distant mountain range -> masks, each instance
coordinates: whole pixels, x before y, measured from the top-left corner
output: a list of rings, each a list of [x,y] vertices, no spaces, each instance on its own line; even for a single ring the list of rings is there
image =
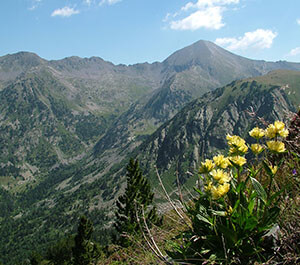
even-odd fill
[[[115,65],[96,57],[88,58],[71,57],[56,61],[47,61],[34,54],[24,52],[0,57],[0,205],[0,256],[6,257],[14,249],[16,258],[23,256],[25,241],[28,248],[41,247],[71,231],[72,222],[76,222],[78,215],[85,213],[91,217],[98,230],[108,226],[111,207],[115,198],[124,188],[122,172],[130,156],[138,156],[145,171],[155,186],[154,166],[156,165],[171,189],[175,182],[174,173],[179,170],[181,183],[191,183],[195,180],[186,175],[186,170],[193,171],[201,159],[225,148],[225,133],[235,133],[246,136],[246,131],[257,123],[257,119],[248,113],[252,112],[268,121],[285,120],[290,112],[296,110],[300,103],[300,63],[256,61],[241,57],[227,51],[208,41],[199,41],[174,53],[162,62],[128,65]],[[13,228],[23,226],[22,230]]]

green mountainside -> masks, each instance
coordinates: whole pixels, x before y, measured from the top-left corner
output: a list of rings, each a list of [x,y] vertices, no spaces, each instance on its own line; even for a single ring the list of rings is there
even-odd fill
[[[169,184],[174,183],[176,178],[175,173],[178,169],[180,178],[183,183],[189,180],[189,176],[186,172],[196,172],[195,169],[201,160],[209,157],[217,152],[222,152],[226,147],[226,134],[236,134],[248,139],[247,131],[257,125],[263,126],[263,121],[268,123],[278,120],[288,121],[291,117],[291,112],[296,112],[300,102],[300,72],[296,71],[288,71],[276,70],[264,76],[235,81],[224,87],[217,89],[190,103],[184,108],[172,119],[161,126],[158,130],[145,140],[141,146],[135,152],[143,163],[144,167],[151,176],[155,175],[153,174],[155,164]],[[194,177],[191,181],[195,181]]]
[[[109,131],[96,145],[96,151],[102,153],[109,149],[120,147],[119,153],[130,146],[135,146],[144,135],[148,135],[153,132],[161,125],[172,118],[181,108],[191,101],[214,89],[225,85],[235,80],[266,74],[270,71],[277,69],[300,70],[300,64],[283,62],[269,62],[252,60],[238,56],[227,51],[208,41],[199,41],[190,46],[176,52],[163,61],[163,72],[168,71],[167,77],[160,87],[154,91],[149,96],[137,101],[129,110],[124,113],[114,122]]]
[[[123,172],[130,156],[138,156],[143,168],[155,185],[154,164],[157,166],[171,189],[174,184],[174,172],[178,168],[181,182],[194,182],[185,174],[186,170],[192,171],[201,158],[223,148],[226,133],[237,133],[241,135],[257,121],[246,113],[254,111],[268,121],[286,118],[289,111],[295,111],[300,101],[299,89],[300,75],[296,70],[300,70],[300,64],[281,62],[274,63],[250,60],[230,53],[210,42],[200,41],[171,55],[162,63],[127,65],[114,65],[97,57],[87,58],[72,57],[57,61],[46,61],[33,54],[21,53],[0,57],[0,145],[1,149],[0,162],[0,255],[7,264],[14,264],[35,249],[39,250],[69,233],[73,233],[73,228],[80,215],[84,213],[93,221],[96,229],[95,236],[99,242],[108,241],[112,222],[111,210],[116,197],[124,190]],[[275,71],[263,76],[268,71],[281,68],[288,69]],[[232,80],[247,78],[239,81]]]

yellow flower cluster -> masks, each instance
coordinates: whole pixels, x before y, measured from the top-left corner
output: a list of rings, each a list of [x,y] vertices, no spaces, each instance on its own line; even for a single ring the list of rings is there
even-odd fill
[[[209,193],[214,201],[227,194],[230,189],[230,182],[232,177],[231,167],[241,167],[248,162],[245,157],[245,155],[249,149],[244,139],[236,135],[227,135],[226,137],[229,147],[229,156],[225,157],[221,155],[214,156],[212,160],[206,159],[205,162],[202,162],[198,173],[206,175],[207,184],[205,187],[205,191]],[[257,143],[251,144],[251,149],[254,154],[259,155],[266,147],[266,146],[259,143],[259,140],[265,136],[272,139],[278,136],[283,137],[287,137],[288,131],[285,127],[284,123],[276,120],[274,123],[269,125],[266,130],[256,127],[249,132],[249,135],[257,140]],[[276,140],[271,140],[266,143],[268,149],[272,152],[279,153],[285,152],[285,146],[283,142],[277,141],[277,137]],[[274,175],[277,171],[277,166],[271,166],[269,167]],[[238,183],[239,181],[239,174],[238,176]]]
[[[210,190],[212,195],[212,199],[215,200],[216,200],[222,197],[228,192],[230,188],[230,184],[228,183],[224,183],[224,184],[216,186],[212,186],[211,190]]]
[[[245,140],[238,136],[234,135],[227,135],[226,138],[230,147],[229,153],[233,155],[241,154],[245,154],[248,150],[248,148],[246,144]]]
[[[212,160],[206,159],[205,162],[201,162],[201,166],[199,170],[200,175],[202,173],[209,173],[215,166]]]
[[[226,158],[222,155],[216,155],[218,156],[214,156],[213,159],[214,162],[216,166],[220,168],[225,169],[229,166],[231,165],[231,164],[228,158]]]
[[[216,181],[218,181],[219,184],[223,184],[228,182],[232,179],[231,178],[228,173],[221,169],[215,169],[211,171],[210,174]]]
[[[265,137],[265,131],[263,129],[256,127],[252,129],[249,133],[250,136],[258,140],[259,139],[261,139],[264,135]]]
[[[210,180],[207,184],[207,186],[205,186],[205,190],[209,192],[212,188],[213,186],[213,182],[211,181]]]
[[[286,151],[285,146],[283,142],[279,141],[268,141],[267,143],[268,149],[272,152],[278,153],[282,153]]]
[[[243,166],[247,161],[245,157],[241,156],[232,156],[231,158],[230,156],[230,161],[235,164],[239,166]]]
[[[266,138],[267,137],[271,139],[277,137],[275,136],[287,137],[289,133],[287,129],[285,129],[285,124],[283,122],[279,121],[275,121],[274,124],[270,124],[265,131]]]
[[[288,136],[289,132],[285,127],[284,123],[280,121],[276,121],[272,124],[271,124],[264,130],[260,128],[256,127],[252,129],[249,133],[249,135],[257,140],[258,140],[264,136],[265,136],[270,139],[271,139],[275,138],[279,136],[284,138]],[[277,141],[272,140],[267,142],[267,146],[270,151],[276,153],[281,153],[286,151],[284,143],[280,141],[275,140]],[[251,147],[252,152],[256,155],[260,154],[263,150],[264,149],[262,145],[261,145],[257,143],[256,144],[252,144]]]
[[[229,183],[231,179],[230,175],[222,169],[214,169],[209,173],[217,183],[215,186],[212,181],[209,181],[206,187],[205,188],[206,191],[211,193],[213,201],[214,200],[216,200],[220,198],[226,194],[229,190],[230,189],[230,185]]]
[[[257,155],[258,154],[260,154],[263,150],[263,146],[259,144],[255,143],[257,144],[252,144],[251,147],[252,152]]]

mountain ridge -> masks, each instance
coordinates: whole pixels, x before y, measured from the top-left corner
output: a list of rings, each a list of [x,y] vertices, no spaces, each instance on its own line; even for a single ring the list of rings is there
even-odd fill
[[[82,157],[82,153],[93,155],[89,159],[103,160],[105,165],[118,160],[112,157],[122,158],[124,154],[141,144],[146,137],[152,133],[161,125],[174,117],[178,111],[192,100],[233,80],[262,74],[268,70],[280,67],[300,69],[300,64],[281,62],[276,63],[251,60],[234,54],[208,41],[199,41],[173,53],[162,62],[136,64],[128,66],[122,65],[115,65],[98,57],[82,58],[74,56],[58,60],[47,61],[32,53],[24,52],[0,57],[0,90],[3,107],[8,104],[5,99],[8,86],[12,90],[23,85],[25,90],[20,90],[17,99],[24,103],[17,105],[14,111],[24,120],[37,120],[41,113],[40,109],[30,110],[30,102],[39,102],[49,110],[49,115],[55,119],[40,121],[39,127],[48,127],[52,123],[52,135],[56,126],[60,124],[58,137],[55,141],[45,133],[39,133],[46,141],[40,145],[42,149],[47,146],[59,164],[73,158],[63,152],[72,153],[72,157]],[[69,139],[73,138],[81,147],[76,151],[67,150],[59,139]],[[7,109],[2,113],[7,113],[0,125],[3,135],[8,135],[7,130],[14,134],[14,130],[9,129],[4,121],[8,116],[10,120],[16,121],[12,113]],[[25,166],[27,162],[22,157],[20,165],[15,165],[16,169]],[[12,147],[10,153],[16,155],[21,151],[16,147]],[[29,92],[31,84],[36,87],[35,93]],[[24,109],[22,104],[28,104],[28,114]],[[54,111],[61,114],[63,118],[53,115]],[[81,152],[84,148],[88,148],[88,152]],[[64,151],[57,146],[59,142]],[[26,132],[31,135],[28,127]],[[18,139],[17,134],[14,139]]]
[[[155,164],[162,174],[162,178],[171,178],[166,172],[171,169],[174,174],[177,169],[181,175],[181,180],[184,182],[188,180],[189,176],[186,171],[196,172],[195,166],[202,160],[226,148],[226,134],[236,134],[249,139],[249,136],[245,133],[255,126],[265,126],[259,122],[261,117],[268,123],[278,120],[286,121],[290,120],[292,112],[296,112],[300,104],[300,71],[289,71],[275,70],[264,76],[235,81],[226,86],[207,93],[202,97],[191,102],[185,107],[169,121],[163,124],[157,131],[147,138],[135,152],[142,162],[148,174],[153,174]],[[188,161],[188,164],[182,165]]]
[[[0,213],[0,254],[7,257],[15,250],[14,258],[21,257],[25,241],[28,250],[38,247],[45,247],[47,242],[55,241],[66,233],[71,233],[71,222],[76,222],[78,215],[86,214],[94,221],[97,229],[97,237],[101,238],[103,227],[108,227],[112,220],[110,213],[115,199],[124,189],[124,169],[130,156],[138,157],[145,172],[157,189],[157,183],[153,169],[156,165],[169,187],[174,188],[174,174],[178,168],[181,182],[193,185],[195,180],[186,176],[186,171],[195,168],[201,157],[224,147],[225,133],[237,133],[243,136],[245,128],[255,124],[247,116],[251,106],[256,106],[254,110],[267,119],[284,119],[284,113],[292,110],[300,103],[299,71],[277,70],[263,76],[264,72],[282,67],[300,69],[300,64],[282,62],[270,63],[245,59],[246,64],[238,67],[239,57],[209,43],[201,42],[192,47],[204,45],[218,50],[220,55],[209,61],[182,63],[181,68],[171,64],[173,54],[169,56],[169,64],[158,63],[114,66],[100,58],[81,59],[77,57],[55,62],[41,61],[33,55],[27,64],[19,64],[20,60],[2,62],[4,57],[0,57],[0,66],[7,64],[14,66],[7,72],[0,68],[0,145],[2,152],[0,159],[0,193],[7,199],[7,203],[0,206],[6,210]],[[180,56],[189,57],[184,55],[187,50],[183,49]],[[17,57],[28,56],[21,53]],[[222,58],[223,52],[228,57]]]

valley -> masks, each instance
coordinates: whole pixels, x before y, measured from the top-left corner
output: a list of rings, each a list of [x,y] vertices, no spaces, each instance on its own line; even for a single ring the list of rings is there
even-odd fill
[[[300,63],[258,61],[244,58],[227,51],[208,41],[199,41],[174,53],[162,62],[128,65],[115,65],[97,57],[86,58],[72,57],[57,61],[46,61],[35,54],[23,52],[0,57],[0,203],[0,254],[6,264],[13,264],[33,249],[42,250],[58,239],[74,232],[74,227],[80,215],[85,214],[93,221],[95,228],[95,239],[99,242],[109,241],[113,220],[112,208],[116,199],[124,190],[124,171],[130,157],[138,157],[145,175],[149,178],[154,189],[156,200],[161,201],[158,182],[155,175],[156,166],[170,192],[176,187],[176,172],[178,172],[180,182],[190,188],[195,184],[198,163],[212,154],[226,149],[225,138],[227,134],[237,134],[247,138],[246,132],[254,126],[279,120],[287,122],[300,105]],[[13,249],[14,257],[8,258]],[[191,176],[187,171],[195,174]]]

